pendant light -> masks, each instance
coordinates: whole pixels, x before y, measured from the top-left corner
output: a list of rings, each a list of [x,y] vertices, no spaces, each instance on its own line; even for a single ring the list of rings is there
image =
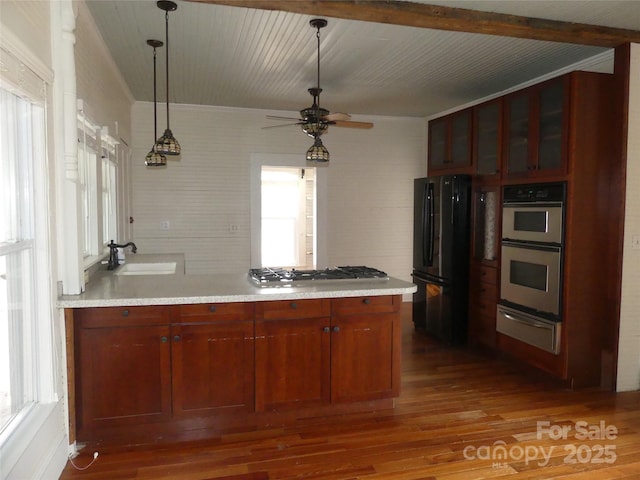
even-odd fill
[[[322,142],[319,134],[317,134],[313,137],[315,138],[314,143],[307,152],[306,157],[307,162],[318,163],[328,163],[330,158],[330,154]]]
[[[156,62],[156,48],[163,46],[163,42],[158,40],[148,39],[147,44],[153,48],[153,73],[154,91],[153,95],[154,101],[154,142],[157,140],[157,101]],[[145,165],[148,167],[166,167],[167,163],[166,157],[162,154],[155,151],[155,143],[154,145],[146,156],[145,161]]]
[[[169,114],[169,44],[168,23],[169,11],[174,11],[178,8],[175,2],[167,0],[160,0],[156,2],[158,7],[165,12],[165,35],[166,73],[166,104],[167,126],[163,136],[158,139],[155,146],[156,152],[173,156],[180,155],[181,151],[181,148],[178,142],[174,137],[170,129]]]
[[[310,20],[310,25],[316,29],[317,45],[317,87],[313,89],[308,89],[314,98],[314,102],[311,108],[315,110],[313,116],[313,122],[309,122],[302,127],[306,133],[314,138],[314,143],[307,152],[306,156],[307,162],[318,163],[328,163],[331,156],[319,137],[327,130],[328,124],[320,119],[322,116],[328,114],[328,111],[320,108],[320,94],[322,90],[320,87],[320,29],[327,26],[327,19],[318,18]]]

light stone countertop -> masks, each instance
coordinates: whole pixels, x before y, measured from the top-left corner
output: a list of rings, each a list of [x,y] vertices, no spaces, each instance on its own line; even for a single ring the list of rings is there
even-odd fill
[[[86,287],[86,291],[79,295],[64,295],[59,297],[57,303],[58,308],[78,308],[120,306],[133,306],[262,301],[390,295],[414,293],[417,289],[414,284],[391,277],[387,280],[383,279],[339,280],[324,280],[297,282],[296,286],[262,287],[250,279],[247,273],[226,274],[190,275],[179,273],[171,275],[117,275],[105,270],[95,274]],[[139,255],[127,255],[127,263],[147,263],[177,261],[172,255]],[[184,272],[184,261],[177,264],[177,272]]]

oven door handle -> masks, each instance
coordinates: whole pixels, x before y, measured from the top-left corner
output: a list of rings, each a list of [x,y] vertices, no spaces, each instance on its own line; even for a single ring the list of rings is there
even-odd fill
[[[552,325],[549,325],[534,321],[521,319],[511,315],[503,311],[501,312],[504,317],[516,322],[529,326],[536,327],[534,328],[550,329]]]

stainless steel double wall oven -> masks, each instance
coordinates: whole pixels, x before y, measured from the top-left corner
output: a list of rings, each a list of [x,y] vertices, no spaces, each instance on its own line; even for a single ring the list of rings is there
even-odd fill
[[[562,277],[566,183],[504,186],[502,226],[500,302],[497,311],[497,331],[526,343],[556,354],[560,352],[560,335],[562,316]]]

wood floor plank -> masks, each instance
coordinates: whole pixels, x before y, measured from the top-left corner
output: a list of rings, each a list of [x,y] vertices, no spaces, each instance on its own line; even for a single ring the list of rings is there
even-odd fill
[[[570,391],[560,382],[530,368],[496,354],[457,347],[446,347],[414,330],[411,321],[411,304],[403,304],[403,364],[402,391],[393,409],[299,420],[287,426],[231,431],[194,442],[149,446],[115,445],[102,449],[96,462],[86,471],[77,471],[69,463],[61,476],[61,480],[145,480],[169,478],[173,480],[459,480],[503,478],[516,480],[559,479],[567,480],[640,479],[640,392],[614,393],[594,389]],[[617,428],[615,438],[584,439],[576,437],[579,421],[591,428],[603,424]],[[82,467],[91,461],[93,449],[88,449],[73,461]],[[605,446],[616,456],[611,463],[598,462]],[[564,428],[568,432],[563,438],[553,436]],[[539,431],[539,422],[546,422],[546,430]]]

